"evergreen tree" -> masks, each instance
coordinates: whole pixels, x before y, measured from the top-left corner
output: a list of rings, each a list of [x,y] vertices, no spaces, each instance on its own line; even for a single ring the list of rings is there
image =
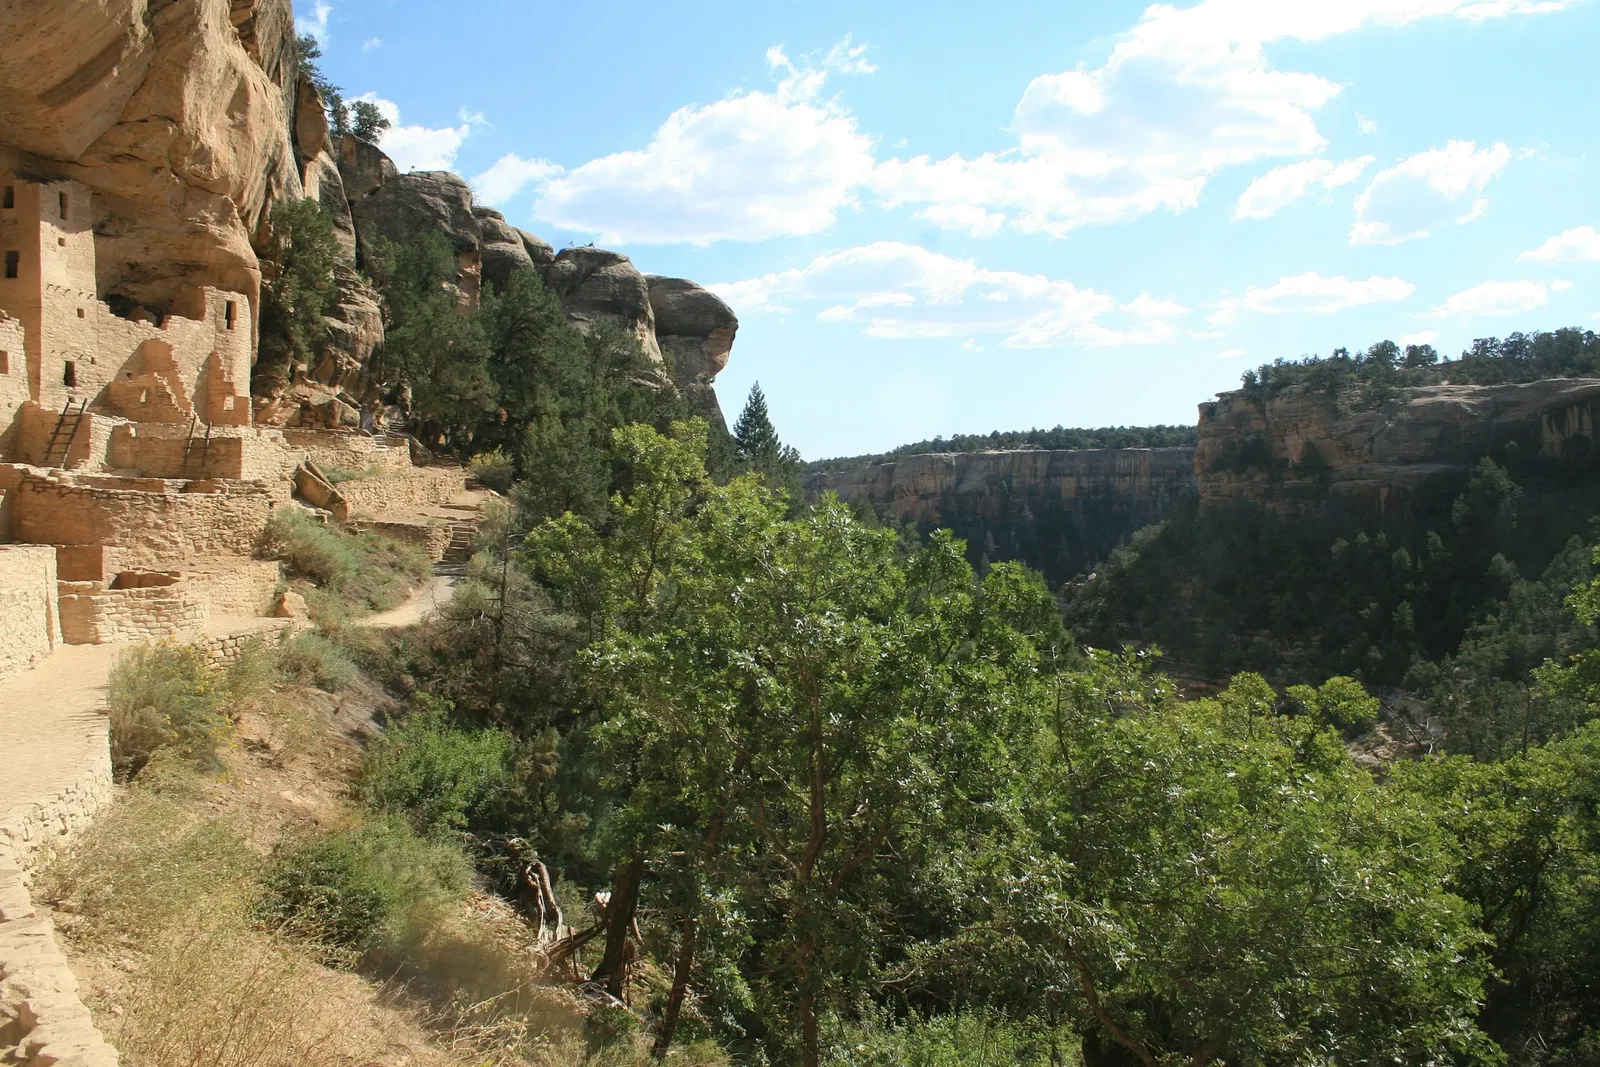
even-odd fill
[[[753,385],[744,408],[734,427],[733,434],[740,459],[758,464],[775,459],[779,454],[782,446],[769,415],[764,394],[758,382]]]
[[[271,210],[269,238],[261,252],[263,274],[259,354],[255,374],[259,380],[288,376],[293,366],[310,364],[316,359],[328,334],[324,313],[335,293],[334,268],[339,254],[330,219],[317,200],[305,199],[280,203]]]

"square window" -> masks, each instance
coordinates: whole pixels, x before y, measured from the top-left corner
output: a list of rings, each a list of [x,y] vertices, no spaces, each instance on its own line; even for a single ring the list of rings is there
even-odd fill
[[[81,308],[77,308],[77,317],[81,319],[85,318],[85,310]]]
[[[8,279],[13,279],[17,278],[19,274],[20,258],[20,252],[16,251],[7,251],[5,254],[5,263],[4,276]]]
[[[57,240],[58,246],[62,247],[66,247],[66,242],[65,238],[58,237]]]

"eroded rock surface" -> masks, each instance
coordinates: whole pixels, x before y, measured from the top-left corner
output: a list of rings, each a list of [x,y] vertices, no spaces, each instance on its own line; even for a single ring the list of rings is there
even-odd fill
[[[840,472],[818,472],[807,478],[806,488],[814,497],[831,490],[847,501],[870,503],[879,514],[894,521],[912,521],[925,531],[948,526],[991,560],[1019,559],[1042,571],[1053,583],[1063,582],[1099,561],[1141,527],[1161,521],[1194,486],[1194,448],[1176,447],[1147,449],[1038,450],[923,454]]]
[[[647,277],[649,301],[654,318],[657,341],[670,367],[674,383],[697,411],[721,423],[722,415],[712,385],[714,379],[726,366],[738,326],[737,316],[723,300],[692,281],[652,275]]]
[[[1552,379],[1524,384],[1489,386],[1443,385],[1404,389],[1391,402],[1369,408],[1353,407],[1351,399],[1295,386],[1268,400],[1242,390],[1220,395],[1216,401],[1200,405],[1196,475],[1203,505],[1244,499],[1291,515],[1331,508],[1369,520],[1403,523],[1420,509],[1433,509],[1457,494],[1483,456],[1505,462],[1509,450],[1523,462],[1587,466],[1593,462],[1596,414],[1600,411],[1600,379]]]

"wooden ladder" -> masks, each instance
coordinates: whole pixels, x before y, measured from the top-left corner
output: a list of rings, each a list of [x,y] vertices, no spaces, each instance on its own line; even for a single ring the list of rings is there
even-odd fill
[[[181,475],[187,476],[196,439],[195,432],[197,421],[197,414],[192,413],[188,437],[182,462]],[[209,447],[212,431],[212,425],[207,422],[204,436],[201,442],[200,473],[204,475],[209,454]]]
[[[70,396],[65,402],[48,442],[42,462],[42,466],[64,468],[77,432],[85,416],[88,400],[81,400],[78,407],[74,412]]]

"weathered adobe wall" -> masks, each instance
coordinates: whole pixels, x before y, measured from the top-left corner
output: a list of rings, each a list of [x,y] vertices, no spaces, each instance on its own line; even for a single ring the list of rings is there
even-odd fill
[[[60,639],[56,555],[53,547],[30,545],[0,545],[0,679],[27,669],[52,651]]]
[[[185,492],[157,479],[95,479],[96,485],[29,474],[24,476],[14,506],[14,528],[18,540],[41,544],[107,546],[119,569],[184,561],[196,556],[249,556],[264,528],[273,503],[264,490],[249,483],[184,483]],[[212,487],[212,492],[192,491]]]
[[[129,588],[105,588],[93,582],[62,582],[60,600],[61,629],[67,644],[103,644],[121,641],[156,641],[179,634],[202,630],[211,618],[210,604],[180,581],[170,585]]]
[[[1442,385],[1403,390],[1393,404],[1354,409],[1348,399],[1296,385],[1265,401],[1241,389],[1200,406],[1195,468],[1202,506],[1243,500],[1283,513],[1317,515],[1332,509],[1370,521],[1403,526],[1420,512],[1447,506],[1485,455],[1503,463],[1511,452],[1524,462],[1577,474],[1595,467],[1600,458],[1594,430],[1600,409],[1600,379],[1551,379],[1524,384],[1491,386]]]

